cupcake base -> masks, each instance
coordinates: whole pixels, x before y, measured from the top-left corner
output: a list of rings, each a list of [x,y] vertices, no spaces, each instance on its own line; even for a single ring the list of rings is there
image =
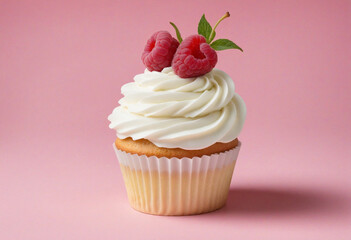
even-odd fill
[[[114,143],[114,148],[118,157],[130,204],[135,210],[145,213],[159,215],[188,215],[204,213],[216,210],[224,206],[226,202],[233,172],[241,144],[239,143],[236,147],[228,151],[199,157],[187,158],[171,158],[140,155],[128,153],[117,149]]]
[[[233,171],[236,162],[220,169],[212,170],[206,172],[190,173],[160,173],[156,171],[144,173],[141,171],[132,170],[128,167],[121,165],[123,175],[130,204],[134,209],[145,213],[159,215],[187,215],[204,213],[216,210],[224,206],[226,201]]]

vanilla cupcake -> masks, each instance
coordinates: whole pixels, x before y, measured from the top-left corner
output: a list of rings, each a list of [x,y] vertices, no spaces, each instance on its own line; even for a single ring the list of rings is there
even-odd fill
[[[217,61],[216,46],[206,50],[211,36],[207,33],[208,39],[199,35],[194,35],[182,41],[179,33],[178,44],[165,31],[154,34],[149,40],[143,55],[143,61],[147,68],[144,73],[134,76],[134,82],[125,84],[122,88],[123,97],[119,102],[120,106],[116,107],[109,116],[110,128],[116,130],[117,138],[113,146],[120,164],[130,204],[135,209],[142,212],[159,215],[184,215],[197,214],[212,211],[222,207],[226,201],[234,168],[241,144],[237,138],[244,124],[246,113],[246,107],[241,97],[236,93],[232,79],[224,72],[209,66],[213,65],[213,60]],[[184,53],[196,60],[184,60]],[[162,63],[158,70],[157,63]],[[204,15],[200,22],[205,20]]]

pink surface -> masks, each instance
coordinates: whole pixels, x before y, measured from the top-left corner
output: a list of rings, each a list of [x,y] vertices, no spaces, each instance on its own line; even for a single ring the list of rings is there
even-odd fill
[[[266,1],[88,1],[1,1],[0,12],[0,240],[35,239],[249,239],[351,239],[350,224],[350,144],[351,100],[350,1]],[[174,20],[184,36],[195,33],[198,21],[204,11],[211,24],[228,9],[232,15],[219,26],[217,36],[230,38],[244,49],[244,53],[229,50],[220,53],[218,66],[234,78],[237,91],[246,101],[248,110],[247,122],[240,138],[243,143],[226,207],[210,214],[186,217],[158,217],[138,213],[129,207],[120,171],[111,145],[116,134],[108,128],[107,116],[117,104],[122,84],[132,81],[133,76],[143,71],[140,55],[147,39],[153,32],[163,29],[174,34],[168,22]]]

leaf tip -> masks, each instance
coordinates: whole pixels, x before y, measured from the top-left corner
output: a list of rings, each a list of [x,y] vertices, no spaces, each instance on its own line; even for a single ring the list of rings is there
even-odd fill
[[[169,22],[172,26],[174,29],[176,33],[177,38],[179,42],[180,44],[183,40],[180,33],[178,28],[177,27],[173,22]]]

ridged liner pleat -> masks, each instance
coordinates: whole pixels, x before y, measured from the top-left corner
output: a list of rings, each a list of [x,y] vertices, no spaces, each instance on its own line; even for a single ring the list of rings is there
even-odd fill
[[[199,157],[189,158],[169,158],[163,157],[159,158],[155,156],[148,157],[144,155],[131,154],[117,149],[113,143],[117,157],[119,160],[130,204],[135,209],[142,212],[159,215],[183,215],[198,214],[215,210],[222,207],[226,201],[234,168],[241,144],[239,141],[238,146],[226,152]]]

